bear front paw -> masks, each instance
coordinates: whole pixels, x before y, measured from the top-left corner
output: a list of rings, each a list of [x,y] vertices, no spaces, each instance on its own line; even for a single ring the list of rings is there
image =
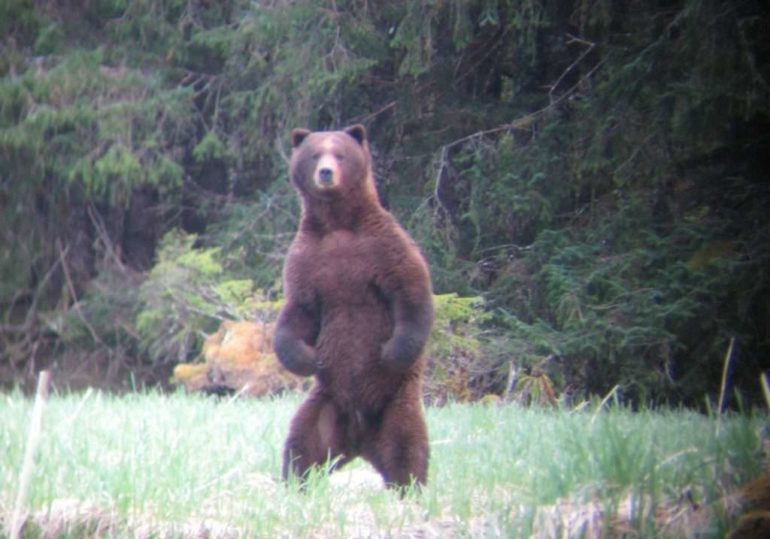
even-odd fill
[[[401,338],[394,336],[383,345],[382,352],[382,357],[384,364],[393,370],[399,372],[407,369],[412,366],[421,353],[421,346],[413,340],[402,336]]]
[[[310,376],[319,372],[323,367],[323,362],[318,357],[314,348],[301,341],[284,339],[277,339],[274,343],[274,348],[279,360],[286,369],[295,374],[302,376]]]

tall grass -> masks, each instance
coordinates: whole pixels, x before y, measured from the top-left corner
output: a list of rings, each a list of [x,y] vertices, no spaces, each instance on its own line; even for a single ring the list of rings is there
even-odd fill
[[[670,523],[660,518],[661,512],[678,508],[712,507],[704,518],[683,524],[698,527],[703,537],[720,537],[729,524],[717,502],[741,483],[760,474],[759,435],[767,417],[749,414],[724,416],[718,433],[715,419],[686,411],[638,412],[616,409],[573,412],[459,404],[427,409],[431,441],[431,468],[428,486],[403,498],[385,489],[364,461],[335,474],[316,473],[303,493],[280,482],[281,448],[289,421],[299,402],[298,395],[263,400],[217,400],[180,394],[133,394],[120,397],[93,392],[77,395],[53,395],[48,404],[26,505],[29,511],[23,537],[139,536],[304,537],[478,536],[495,537],[597,536],[621,525],[640,537],[665,535]],[[32,402],[13,393],[0,397],[0,517],[6,527],[15,499]]]

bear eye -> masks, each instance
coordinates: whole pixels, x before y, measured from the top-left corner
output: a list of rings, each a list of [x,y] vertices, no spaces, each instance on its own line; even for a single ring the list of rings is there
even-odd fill
[[[335,153],[334,156],[337,161],[344,161],[345,157],[344,155],[339,153]]]
[[[319,160],[321,155],[319,152],[315,152],[317,153],[313,153],[311,157],[314,160]]]

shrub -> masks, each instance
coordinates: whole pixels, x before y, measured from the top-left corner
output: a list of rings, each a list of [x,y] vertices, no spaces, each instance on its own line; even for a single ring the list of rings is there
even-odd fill
[[[223,320],[258,320],[267,322],[273,319],[279,307],[279,303],[270,299],[260,290],[255,288],[251,279],[238,279],[225,272],[221,250],[217,248],[195,248],[196,237],[175,231],[168,234],[163,238],[158,253],[158,260],[139,289],[140,307],[136,319],[136,326],[141,347],[155,361],[176,363],[188,360],[199,352],[203,340],[207,335],[215,332]]]

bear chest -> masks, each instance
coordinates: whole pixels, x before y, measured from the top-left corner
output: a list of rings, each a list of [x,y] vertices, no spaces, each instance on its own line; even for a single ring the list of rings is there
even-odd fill
[[[337,232],[326,236],[318,244],[314,259],[312,277],[313,287],[321,300],[327,307],[333,305],[352,306],[379,301],[376,284],[379,271],[377,249],[367,238],[344,232]]]

